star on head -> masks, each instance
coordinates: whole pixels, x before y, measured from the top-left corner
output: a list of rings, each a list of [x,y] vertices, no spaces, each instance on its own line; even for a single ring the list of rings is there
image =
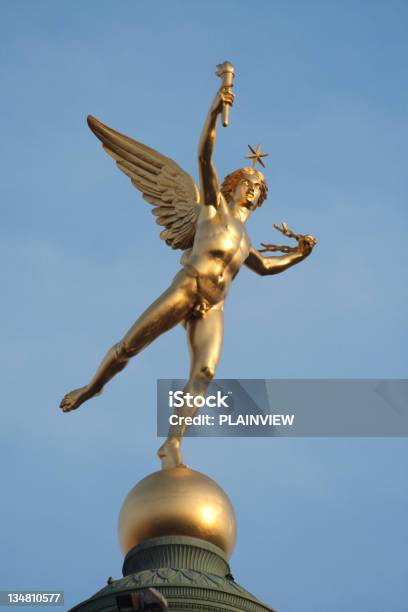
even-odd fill
[[[265,168],[265,165],[261,158],[268,156],[268,154],[266,153],[261,152],[261,149],[259,144],[258,144],[255,149],[250,145],[248,145],[248,147],[251,151],[252,155],[245,156],[245,159],[251,159],[253,164],[253,168],[255,168],[257,163],[258,163],[263,167]]]

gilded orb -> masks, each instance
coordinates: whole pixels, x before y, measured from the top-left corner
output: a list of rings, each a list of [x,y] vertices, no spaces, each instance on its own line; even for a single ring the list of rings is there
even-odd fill
[[[236,522],[234,510],[230,501],[221,487],[206,475],[185,467],[177,467],[155,472],[142,480],[129,492],[123,504],[119,518],[119,538],[122,550],[126,554],[134,547],[149,539],[162,536],[179,535],[194,537],[210,542],[220,548],[228,559],[231,555],[235,543],[236,531]]]

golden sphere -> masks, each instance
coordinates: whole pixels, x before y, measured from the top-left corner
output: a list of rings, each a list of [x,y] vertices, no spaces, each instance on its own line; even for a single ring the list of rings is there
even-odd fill
[[[151,538],[173,535],[181,535],[199,538],[212,543],[222,549],[227,559],[230,557],[235,543],[236,531],[236,522],[234,510],[230,501],[221,487],[206,475],[185,467],[178,467],[158,471],[141,480],[128,494],[122,506],[119,518],[119,538],[122,550],[126,554],[134,547]]]

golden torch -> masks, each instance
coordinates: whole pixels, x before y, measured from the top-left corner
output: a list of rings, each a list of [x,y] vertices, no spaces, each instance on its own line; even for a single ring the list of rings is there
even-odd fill
[[[217,65],[216,75],[222,79],[222,87],[231,89],[233,86],[233,81],[235,73],[234,68],[230,61],[226,61],[222,64]],[[222,114],[222,123],[223,127],[227,127],[229,122],[229,115],[230,105],[226,103],[223,107]]]

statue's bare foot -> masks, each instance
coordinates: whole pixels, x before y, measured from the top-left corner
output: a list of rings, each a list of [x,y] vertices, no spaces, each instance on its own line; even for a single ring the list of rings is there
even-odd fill
[[[176,467],[186,467],[183,463],[180,448],[180,439],[173,437],[167,439],[163,445],[159,449],[157,453],[161,461],[162,469],[170,469]]]
[[[63,412],[68,412],[78,408],[84,402],[91,397],[88,386],[85,386],[78,389],[72,391],[64,396],[63,400],[61,401],[60,406]]]

